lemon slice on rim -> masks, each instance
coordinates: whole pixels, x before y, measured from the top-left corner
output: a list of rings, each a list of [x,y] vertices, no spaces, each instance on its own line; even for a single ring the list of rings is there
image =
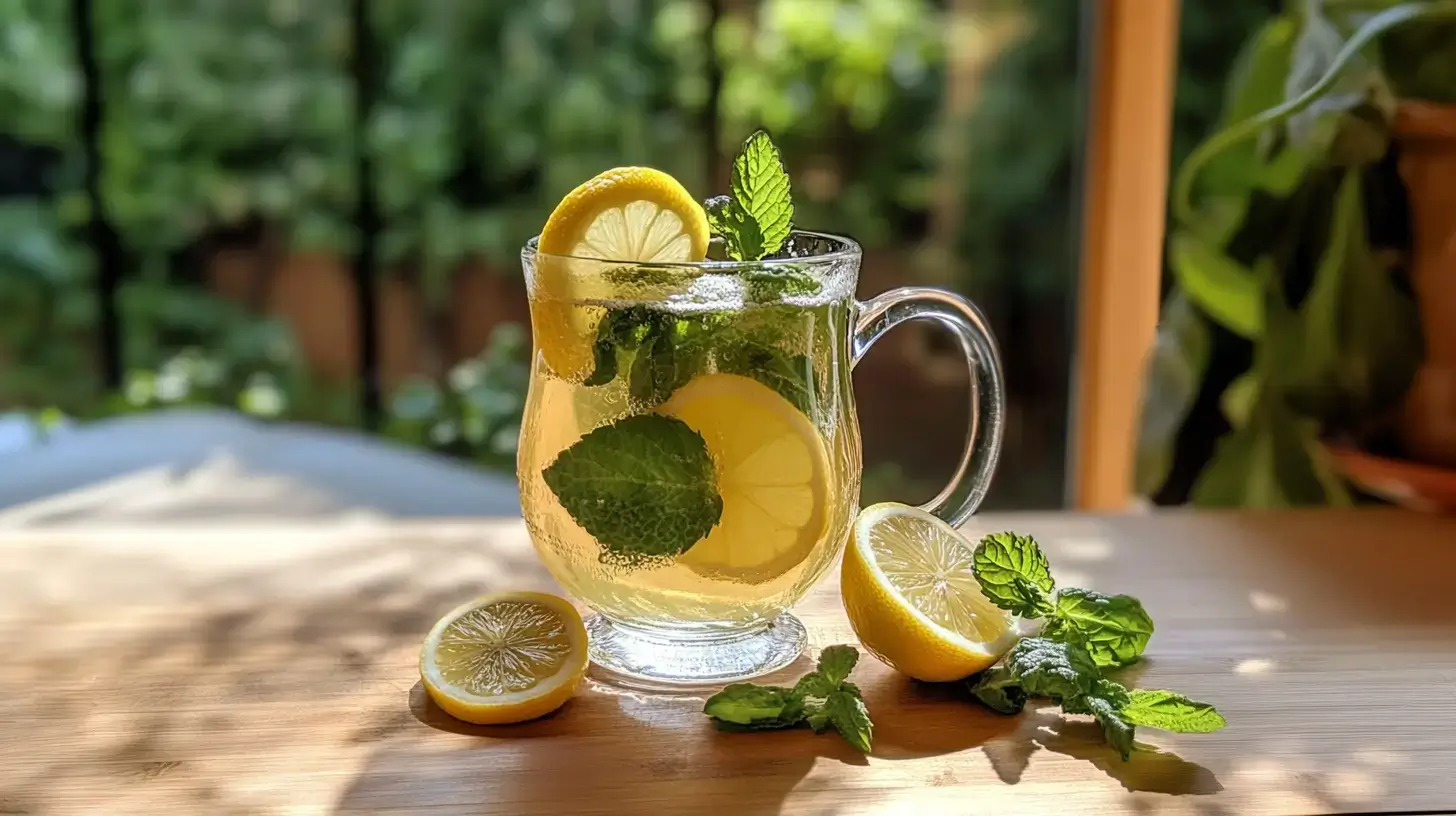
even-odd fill
[[[888,665],[915,679],[933,682],[957,681],[988,667],[1010,648],[1019,636],[1016,622],[1010,614],[996,607],[982,592],[971,568],[975,545],[941,520],[920,509],[896,503],[882,503],[863,509],[857,518],[841,569],[841,591],[848,618],[864,646]]]
[[[533,335],[537,346],[556,375],[578,380],[589,372],[593,360],[592,349],[596,326],[606,310],[580,301],[611,298],[612,290],[600,277],[604,265],[571,259],[599,259],[603,261],[672,263],[701,261],[706,255],[711,234],[702,205],[671,175],[647,167],[623,167],[604,172],[574,189],[554,209],[539,237],[534,272],[531,278]]]
[[[819,433],[807,417],[777,392],[753,379],[735,374],[717,373],[698,376],[681,388],[658,411],[681,420],[702,436],[715,465],[723,507],[719,525],[676,560],[699,574],[755,584],[774,579],[806,560],[824,534],[831,487],[828,458]]]
[[[565,599],[544,593],[516,592],[486,596],[459,606],[439,620],[427,636],[421,649],[420,668],[423,685],[432,699],[449,714],[464,721],[480,724],[512,723],[540,717],[557,709],[574,694],[587,669],[587,634],[579,613]]]

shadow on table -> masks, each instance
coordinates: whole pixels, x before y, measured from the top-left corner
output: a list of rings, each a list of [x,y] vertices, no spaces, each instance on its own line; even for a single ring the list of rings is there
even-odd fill
[[[661,812],[730,812],[746,814],[777,814],[821,758],[852,764],[866,764],[866,759],[839,738],[798,728],[765,740],[762,735],[718,732],[701,712],[703,697],[626,692],[592,682],[556,713],[528,723],[482,727],[457,721],[438,708],[418,683],[407,694],[412,717],[430,730],[411,727],[381,746],[336,803],[336,813],[441,808],[521,814],[536,813],[607,814]]]
[[[526,547],[485,547],[478,526],[452,532],[415,534],[388,527],[376,532],[323,527],[291,539],[278,532],[220,534],[195,548],[169,548],[144,529],[108,548],[73,546],[60,534],[52,545],[23,548],[0,559],[0,646],[7,656],[0,666],[0,813],[42,813],[79,800],[106,812],[251,813],[287,805],[289,796],[328,796],[317,787],[289,793],[296,780],[320,779],[414,724],[407,710],[395,703],[417,676],[410,662],[421,637],[441,612],[510,578],[512,583],[546,587],[548,578]],[[288,715],[262,724],[249,721],[240,705],[276,705]],[[10,609],[48,611],[44,616],[5,619]]]
[[[1223,786],[1208,768],[1141,744],[1125,762],[1105,740],[1100,727],[1093,721],[1069,720],[1050,708],[1037,711],[1028,710],[1019,718],[1003,718],[1008,720],[1027,719],[1018,736],[994,740],[985,744],[982,748],[1000,779],[1007,784],[1018,784],[1034,753],[1042,749],[1090,762],[1131,792],[1151,792],[1175,795],[1207,795],[1222,792]]]

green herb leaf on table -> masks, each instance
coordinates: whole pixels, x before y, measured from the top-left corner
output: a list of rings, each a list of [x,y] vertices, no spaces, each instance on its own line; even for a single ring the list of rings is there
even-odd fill
[[[1074,641],[1082,645],[1099,666],[1120,666],[1133,662],[1141,655],[1153,633],[1153,622],[1137,599],[1126,595],[1109,596],[1090,590],[1066,587],[1057,594],[1054,615],[1044,634]]]
[[[858,660],[858,651],[852,646],[831,646],[821,652],[817,669],[801,678],[793,688],[762,686],[750,683],[733,684],[708,699],[703,712],[713,719],[720,730],[733,731],[767,730],[807,725],[818,733],[833,727],[851,745],[866,753],[871,749],[873,726],[858,687],[845,679]]]
[[[971,678],[969,691],[984,704],[1001,714],[1014,715],[1022,711],[1029,697],[1009,668],[1004,663],[993,667]]]
[[[802,696],[789,689],[745,683],[730,684],[705,702],[704,712],[722,725],[735,726],[750,730],[758,730],[791,727],[804,719],[804,701]]]
[[[1046,558],[1033,538],[1009,532],[986,535],[978,545],[973,555],[973,571],[985,595],[998,607],[1027,618],[1044,617],[1053,611],[1047,594],[1055,587]]]
[[[873,734],[873,726],[865,705],[857,689],[852,687],[835,690],[826,698],[823,708],[827,720],[844,739],[861,752],[868,753],[871,749]],[[814,730],[821,732],[825,729],[822,726]]]
[[[1121,714],[1129,723],[1182,733],[1206,733],[1216,731],[1226,726],[1226,719],[1210,704],[1191,700],[1183,695],[1165,690],[1132,690],[1129,694],[1129,700],[1120,707]]]
[[[681,420],[655,415],[636,415],[593,430],[564,451],[543,472],[544,480],[573,519],[599,542],[602,562],[636,567],[685,552],[709,533],[721,518],[722,506],[714,464],[701,436]]]
[[[1088,694],[1100,678],[1099,670],[1089,654],[1080,645],[1039,637],[1028,637],[1020,640],[1006,655],[1005,662],[1013,677],[1029,695],[1060,699]]]
[[[1134,744],[1134,736],[1135,728],[1121,714],[1113,701],[1103,697],[1089,696],[1084,701],[1089,713],[1095,717],[1102,728],[1107,742],[1119,752],[1123,760],[1130,759]]]

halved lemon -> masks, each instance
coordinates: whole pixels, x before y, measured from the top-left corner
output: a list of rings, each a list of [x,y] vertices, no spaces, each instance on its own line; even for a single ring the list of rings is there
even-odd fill
[[[723,508],[719,524],[676,561],[703,575],[750,583],[773,580],[807,559],[825,532],[827,508],[832,487],[827,454],[818,431],[804,414],[774,390],[751,378],[733,374],[716,373],[699,376],[680,388],[659,410],[686,423],[701,435],[714,461]]]
[[[848,617],[863,646],[887,664],[914,679],[935,682],[958,681],[990,666],[1015,643],[1018,633],[1015,618],[986,599],[971,569],[974,545],[943,521],[922,510],[897,503],[881,503],[866,508],[858,515],[841,569],[841,592]]]
[[[587,670],[587,633],[578,611],[564,598],[542,593],[512,592],[483,597],[457,607],[438,621],[424,641],[420,661],[421,680],[430,697],[445,711],[458,719],[477,724],[513,723],[540,717],[557,709],[574,694]]]
[[[592,342],[604,309],[581,301],[610,298],[612,288],[599,276],[608,268],[604,264],[571,259],[597,259],[614,262],[693,262],[705,258],[710,236],[706,215],[700,203],[673,177],[661,171],[644,167],[623,167],[604,172],[574,189],[555,208],[540,235],[534,273],[531,277],[533,334],[538,348],[556,375],[572,380],[586,376],[593,361]]]

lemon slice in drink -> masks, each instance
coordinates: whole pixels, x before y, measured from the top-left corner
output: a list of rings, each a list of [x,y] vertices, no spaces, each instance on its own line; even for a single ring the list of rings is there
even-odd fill
[[[534,273],[531,279],[533,336],[547,363],[557,375],[574,381],[587,375],[593,362],[592,348],[596,327],[605,311],[600,307],[581,304],[580,300],[610,298],[612,289],[598,276],[605,268],[600,264],[573,262],[570,258],[628,262],[694,262],[705,258],[710,236],[706,215],[700,203],[673,177],[656,169],[641,167],[623,167],[604,172],[574,189],[555,208],[540,235]]]
[[[1014,619],[984,596],[971,568],[974,545],[941,520],[919,509],[895,503],[882,503],[861,510],[842,564],[841,590],[848,618],[864,646],[888,665],[909,676],[922,681],[945,682],[962,679],[990,666],[1015,643],[1018,633]]]
[[[480,724],[512,723],[540,717],[557,709],[574,694],[587,669],[587,634],[579,613],[563,598],[542,593],[516,592],[487,596],[461,605],[440,619],[427,636],[421,649],[420,668],[423,685],[432,699],[449,714],[464,721]]]
[[[777,392],[749,377],[715,372],[699,376],[680,388],[659,411],[681,420],[702,436],[715,465],[723,508],[718,526],[676,560],[701,575],[757,584],[774,579],[806,560],[825,532],[831,473],[821,436],[807,417]]]

